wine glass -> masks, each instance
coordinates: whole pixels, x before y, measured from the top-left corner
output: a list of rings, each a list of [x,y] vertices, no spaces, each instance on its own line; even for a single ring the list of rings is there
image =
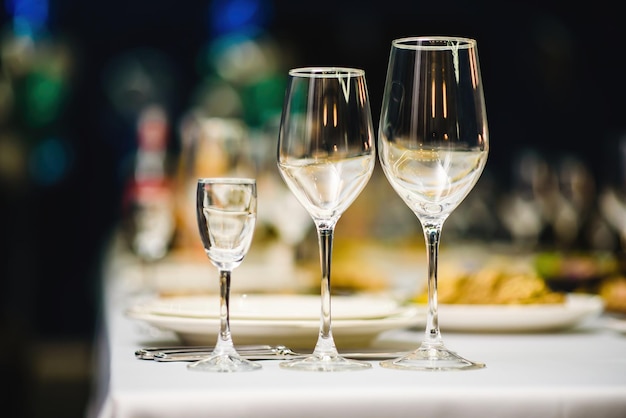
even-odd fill
[[[351,360],[341,357],[337,352],[331,329],[331,277],[330,272],[334,229],[339,218],[363,190],[372,174],[375,162],[372,119],[364,71],[359,69],[326,67],[293,69],[289,71],[287,91],[279,130],[278,153],[278,163],[279,171],[288,187],[312,217],[317,231],[320,251],[321,273],[321,316],[318,340],[312,355],[306,358],[280,363],[281,367],[300,370],[325,371],[357,370],[371,367],[370,363]]]
[[[257,198],[256,181],[252,179],[230,178],[200,178],[197,183],[197,201],[196,210],[200,236],[207,255],[214,266],[218,268],[220,281],[220,329],[215,347],[210,357],[188,365],[189,370],[224,372],[252,371],[260,369],[261,365],[242,358],[237,352],[232,341],[229,320],[230,316],[229,305],[231,271],[239,266],[250,248],[256,220]]]
[[[419,348],[403,357],[381,362],[381,366],[396,369],[431,370],[457,370],[482,368],[484,364],[469,361],[446,348],[441,337],[438,320],[437,289],[437,270],[440,234],[444,221],[469,193],[477,182],[485,166],[488,153],[488,131],[476,40],[456,37],[412,37],[393,40],[384,92],[379,131],[379,156],[383,170],[390,184],[419,219],[425,236],[428,262],[428,307],[425,337]]]

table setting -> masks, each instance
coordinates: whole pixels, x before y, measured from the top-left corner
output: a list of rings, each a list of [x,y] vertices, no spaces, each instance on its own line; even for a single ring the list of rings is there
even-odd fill
[[[364,70],[350,67],[302,67],[289,70],[283,112],[273,141],[275,172],[271,184],[261,175],[227,171],[194,176],[194,200],[183,199],[186,211],[196,217],[195,243],[150,265],[151,273],[162,280],[139,293],[127,287],[134,276],[145,287],[145,277],[119,240],[111,245],[105,277],[99,381],[90,412],[93,417],[179,416],[184,417],[304,417],[356,415],[362,417],[468,417],[473,416],[626,417],[626,320],[599,288],[559,288],[546,274],[544,254],[470,240],[445,243],[445,223],[472,192],[488,164],[490,141],[476,41],[470,38],[434,36],[394,39],[391,44],[378,133],[374,131]],[[276,238],[260,226],[267,217],[264,190],[275,195],[278,186],[299,206],[274,207],[273,223],[300,222],[307,213],[309,227],[297,227],[300,247],[262,244]],[[367,235],[374,222],[354,228],[355,219],[371,219],[371,200],[378,197],[375,217],[393,217],[398,204],[412,214],[402,228],[417,230],[407,239],[377,239]],[[396,200],[365,193],[385,181]],[[344,221],[357,231],[353,239],[342,227]],[[302,248],[309,249],[307,262],[298,261]],[[619,272],[618,265],[605,275]]]

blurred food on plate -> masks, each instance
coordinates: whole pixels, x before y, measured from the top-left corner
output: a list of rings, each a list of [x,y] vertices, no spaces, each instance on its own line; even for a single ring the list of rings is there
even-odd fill
[[[626,277],[622,276],[614,276],[603,281],[600,286],[599,290],[599,294],[605,302],[605,310],[609,312],[626,314]]]
[[[551,290],[547,285],[544,279],[535,272],[530,264],[523,262],[516,262],[512,259],[504,258],[495,258],[482,268],[472,272],[450,269],[441,269],[438,279],[438,302],[444,304],[536,304],[563,303],[566,297],[563,293]],[[427,289],[425,288],[414,297],[413,301],[419,303],[427,303]]]

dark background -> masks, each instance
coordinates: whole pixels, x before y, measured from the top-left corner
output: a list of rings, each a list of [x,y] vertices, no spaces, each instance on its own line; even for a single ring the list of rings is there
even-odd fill
[[[116,112],[105,89],[104,76],[113,59],[128,51],[147,48],[158,51],[167,59],[169,79],[164,93],[175,125],[188,107],[203,74],[198,54],[216,35],[212,4],[220,2],[172,0],[125,0],[91,1],[49,0],[48,32],[69,46],[73,57],[68,96],[54,132],[62,137],[70,159],[65,171],[54,181],[0,178],[0,288],[2,345],[0,352],[2,406],[13,416],[82,416],[89,391],[90,355],[99,314],[102,255],[119,220],[126,161],[133,150],[132,129],[134,121]],[[374,120],[378,118],[391,39],[413,35],[458,35],[477,38],[490,125],[491,147],[488,167],[504,190],[510,185],[511,167],[522,149],[538,149],[550,160],[569,153],[588,163],[600,185],[616,180],[619,171],[618,142],[626,133],[626,58],[624,54],[626,31],[622,14],[608,2],[522,1],[515,2],[465,1],[340,0],[294,1],[275,0],[263,2],[262,24],[284,52],[286,66],[327,65],[360,67],[366,70]],[[82,354],[63,368],[84,368],[87,372],[55,379],[36,370],[40,359],[60,354],[45,350],[51,340]],[[2,134],[23,126],[17,113],[2,122]],[[3,30],[10,30],[12,16],[7,1],[1,15]]]

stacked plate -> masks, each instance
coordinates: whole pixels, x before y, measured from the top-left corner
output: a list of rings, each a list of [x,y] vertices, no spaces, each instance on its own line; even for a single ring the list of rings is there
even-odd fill
[[[498,305],[465,305],[443,304],[439,305],[439,323],[442,331],[465,332],[515,333],[548,332],[563,331],[580,325],[601,315],[604,309],[604,302],[598,295],[582,294],[568,294],[564,303],[544,304]]]
[[[236,345],[253,344],[285,345],[295,348],[313,348],[319,334],[321,302],[320,296],[303,295],[237,294],[230,297],[230,322],[233,339]],[[424,325],[424,308],[413,306],[403,306],[392,298],[381,296],[357,295],[351,296],[332,296],[332,328],[335,341],[339,348],[362,348],[371,344],[381,332],[390,330]],[[158,298],[138,305],[127,311],[127,317],[143,321],[161,329],[175,332],[184,343],[196,345],[214,344],[219,330],[219,297],[215,295],[171,297]]]

